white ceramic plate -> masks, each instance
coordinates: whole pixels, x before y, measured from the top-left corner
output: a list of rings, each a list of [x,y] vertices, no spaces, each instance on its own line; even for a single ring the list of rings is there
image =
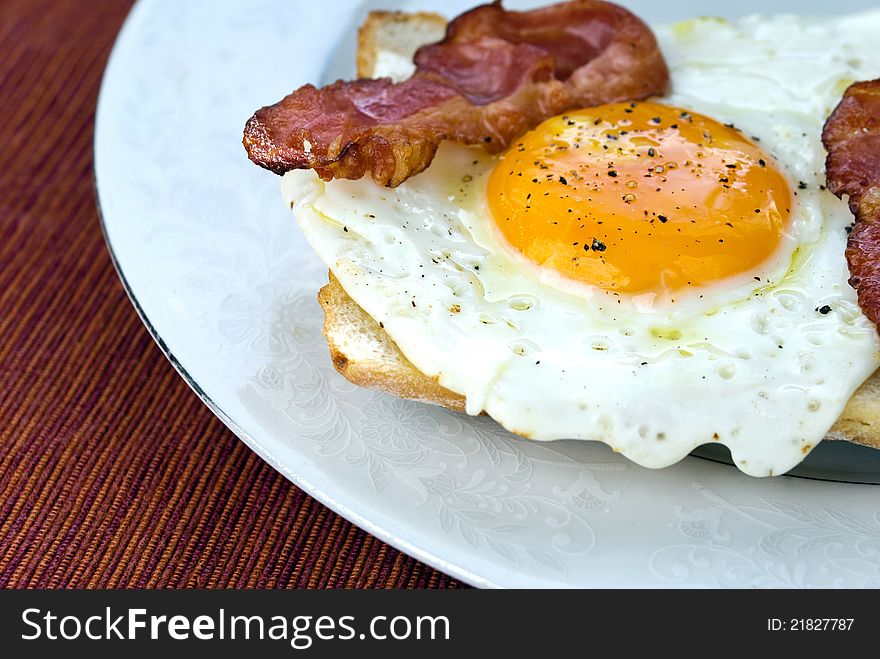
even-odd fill
[[[755,480],[728,466],[693,457],[661,472],[636,467],[601,445],[567,442],[539,444],[512,437],[492,423],[356,388],[334,372],[321,336],[322,316],[314,295],[326,278],[325,269],[306,246],[279,195],[279,179],[249,163],[240,143],[243,124],[255,109],[276,100],[301,84],[352,75],[355,28],[370,7],[461,10],[467,2],[341,2],[140,0],[122,30],[107,69],[98,107],[95,145],[97,186],[108,242],[129,293],[153,336],[194,390],[239,437],[289,479],[344,516],[389,543],[450,574],[477,586],[704,587],[880,586],[880,491],[877,486],[826,482],[789,477]],[[650,21],[674,20],[706,12],[702,2],[659,3],[648,1],[626,3]],[[874,0],[859,2],[778,2],[773,8],[823,12],[865,8]],[[767,9],[766,1],[737,2],[735,14]]]

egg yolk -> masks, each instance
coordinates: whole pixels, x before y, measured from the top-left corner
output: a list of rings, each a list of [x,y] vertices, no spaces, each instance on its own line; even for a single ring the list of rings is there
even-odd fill
[[[492,171],[488,184],[489,206],[498,228],[509,243],[532,262],[576,280],[608,290],[635,293],[654,291],[661,293],[699,286],[753,270],[776,250],[788,221],[792,198],[788,183],[772,158],[732,126],[692,112],[652,102],[611,104],[558,116],[545,121],[509,148]]]

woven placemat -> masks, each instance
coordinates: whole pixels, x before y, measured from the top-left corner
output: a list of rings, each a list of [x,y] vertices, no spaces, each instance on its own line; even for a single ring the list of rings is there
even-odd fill
[[[68,2],[5,0],[0,5],[0,145],[0,539],[0,587],[457,587],[459,583],[378,541],[301,492],[244,446],[195,396],[154,345],[122,289],[105,248],[96,210],[92,177],[92,142],[95,105],[104,64],[131,3],[118,0]]]

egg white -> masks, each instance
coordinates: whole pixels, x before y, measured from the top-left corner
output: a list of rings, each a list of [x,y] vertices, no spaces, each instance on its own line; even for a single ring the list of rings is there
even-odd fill
[[[843,251],[852,217],[845,204],[825,191],[821,126],[850,80],[880,77],[880,11],[821,21],[795,17],[750,17],[736,22],[702,19],[656,29],[672,74],[672,94],[662,101],[733,123],[775,156],[797,192],[791,224],[776,255],[758,270],[709,288],[690,291],[675,301],[615,294],[567,282],[518,258],[495,232],[484,189],[495,159],[476,149],[444,144],[429,169],[394,189],[380,188],[369,180],[321,182],[312,172],[291,172],[281,185],[307,239],[353,299],[378,321],[416,368],[465,397],[471,415],[484,410],[507,429],[537,440],[569,439],[601,440],[642,466],[661,467],[674,463],[700,444],[717,441],[728,446],[738,467],[752,475],[781,474],[795,465],[822,439],[854,391],[880,364],[876,328],[861,314],[849,278]]]

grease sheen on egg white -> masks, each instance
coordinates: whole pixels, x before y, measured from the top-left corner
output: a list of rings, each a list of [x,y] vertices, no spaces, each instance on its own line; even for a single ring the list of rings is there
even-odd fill
[[[880,76],[880,11],[823,21],[791,17],[750,17],[736,22],[702,19],[656,29],[672,74],[672,93],[661,101],[733,123],[776,158],[797,194],[782,250],[753,273],[684,295],[673,304],[660,304],[649,296],[625,296],[569,284],[515,256],[494,230],[485,195],[486,179],[496,160],[476,149],[444,144],[430,168],[395,189],[379,188],[369,180],[321,182],[312,172],[291,172],[283,178],[282,189],[311,245],[356,302],[377,319],[414,365],[449,389],[466,396],[469,414],[485,410],[507,429],[538,441],[567,438],[603,441],[644,467],[662,467],[676,462],[701,443],[720,442],[728,446],[739,468],[752,475],[782,474],[800,461],[834,423],[852,393],[879,365],[877,333],[858,308],[844,258],[846,228],[853,220],[845,204],[824,191],[824,153],[819,138],[822,124],[849,81]]]

